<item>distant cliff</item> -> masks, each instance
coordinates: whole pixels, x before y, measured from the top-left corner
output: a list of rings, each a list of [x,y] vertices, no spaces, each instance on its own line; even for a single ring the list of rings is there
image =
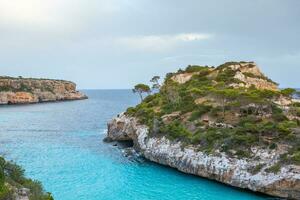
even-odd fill
[[[35,103],[48,102],[70,100],[77,100],[86,99],[87,97],[86,95],[76,90],[76,84],[72,82],[68,81],[61,80],[41,79],[26,78],[18,77],[18,78],[2,76],[0,79],[0,104],[24,104]]]

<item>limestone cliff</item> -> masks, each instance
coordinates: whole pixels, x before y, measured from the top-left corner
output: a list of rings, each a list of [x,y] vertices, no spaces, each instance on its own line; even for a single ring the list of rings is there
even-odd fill
[[[76,84],[72,82],[68,81],[60,80],[42,79],[22,78],[4,77],[0,77],[0,104],[23,104],[45,102],[57,101],[70,100],[76,100],[85,99],[88,97],[80,92],[76,90]]]
[[[217,68],[212,67],[208,67],[209,72],[210,70],[210,74],[209,76],[213,78],[217,77],[218,75],[226,70],[231,69],[234,73],[234,78],[240,82],[238,83],[233,83],[230,85],[236,88],[241,87],[245,87],[250,88],[248,87],[255,86],[256,88],[263,89],[274,90],[274,91],[278,90],[278,88],[277,84],[272,81],[265,76],[260,70],[256,63],[252,62],[229,62],[222,65]],[[181,84],[183,84],[191,80],[194,75],[198,75],[200,73],[198,72],[182,72],[184,73],[180,73],[173,75],[172,80]]]
[[[300,170],[299,166],[291,165],[287,165],[282,167],[279,173],[266,172],[266,169],[277,163],[282,153],[276,150],[272,150],[253,148],[252,151],[255,157],[251,159],[242,159],[230,157],[224,153],[220,152],[214,155],[207,154],[198,150],[198,146],[187,146],[183,148],[181,142],[177,142],[171,141],[165,137],[154,137],[149,135],[148,127],[138,123],[137,119],[121,114],[108,123],[108,138],[114,141],[118,141],[133,140],[135,148],[146,158],[152,161],[160,164],[169,166],[185,173],[196,175],[218,181],[232,186],[246,189],[279,197],[293,199],[300,199]]]
[[[279,89],[277,84],[263,74],[254,62],[229,62],[216,67],[190,65],[186,69],[167,74],[158,92],[148,96],[138,105],[127,109],[125,113],[112,120],[108,125],[108,137],[106,141],[120,141],[133,140],[135,148],[146,158],[152,161],[175,168],[183,172],[215,180],[233,186],[280,197],[300,200],[300,102],[293,98],[299,94],[293,88]]]

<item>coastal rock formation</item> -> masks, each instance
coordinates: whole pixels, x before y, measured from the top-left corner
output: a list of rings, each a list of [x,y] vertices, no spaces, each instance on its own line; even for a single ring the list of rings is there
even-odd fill
[[[168,73],[158,92],[148,96],[137,106],[128,108],[125,113],[118,116],[108,124],[108,135],[105,141],[132,141],[134,148],[146,158],[157,163],[175,168],[183,172],[196,175],[221,182],[229,185],[275,196],[292,199],[300,199],[300,101],[294,98],[300,95],[296,90],[291,88],[279,89],[277,84],[263,74],[254,62],[227,62],[215,68],[206,66],[190,65],[184,70],[181,69],[174,73]]]
[[[217,68],[211,67],[207,68],[212,72],[210,76],[215,77],[222,72],[226,70],[231,69],[235,74],[234,73],[234,78],[240,81],[239,83],[233,83],[230,85],[236,88],[243,87],[245,87],[250,88],[248,87],[254,86],[259,89],[265,89],[277,91],[279,89],[278,88],[277,84],[269,80],[260,70],[256,63],[252,62],[228,62],[230,63],[225,63],[224,66],[219,67]],[[179,84],[183,84],[189,81],[195,75],[199,74],[199,72],[189,72],[185,73],[181,73],[177,74],[172,77],[172,80],[179,83]]]
[[[266,172],[266,169],[277,163],[282,152],[274,150],[259,149],[253,148],[252,151],[256,156],[253,158],[246,158],[242,159],[238,158],[230,157],[223,153],[219,153],[214,155],[210,155],[197,150],[197,146],[187,146],[183,148],[181,142],[175,142],[171,141],[165,137],[158,137],[150,136],[148,130],[147,126],[139,124],[137,119],[121,114],[108,123],[108,133],[107,137],[115,141],[132,140],[136,149],[146,158],[154,162],[175,168],[180,171],[214,180],[233,186],[284,198],[296,199],[300,199],[300,167],[292,165],[282,166],[279,173]]]
[[[45,102],[57,101],[68,100],[76,100],[85,99],[88,97],[80,92],[76,90],[76,84],[72,82],[68,81],[61,80],[39,79],[26,78],[0,77],[0,104],[23,104]]]

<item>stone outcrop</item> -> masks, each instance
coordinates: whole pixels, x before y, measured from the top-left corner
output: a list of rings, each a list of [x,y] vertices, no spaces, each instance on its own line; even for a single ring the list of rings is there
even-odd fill
[[[278,173],[267,172],[266,169],[277,164],[282,153],[277,150],[271,150],[252,148],[251,150],[255,157],[253,158],[245,158],[241,159],[236,157],[232,157],[220,152],[211,156],[198,150],[197,146],[182,146],[180,142],[173,142],[164,137],[157,137],[149,135],[147,126],[139,124],[135,118],[126,116],[125,114],[121,114],[110,122],[108,124],[108,132],[107,139],[115,141],[133,140],[135,149],[139,151],[145,158],[157,163],[175,168],[183,172],[203,177],[221,182],[232,186],[251,190],[255,192],[259,192],[278,197],[293,199],[300,199],[300,170],[299,166],[289,165],[282,166]]]
[[[26,188],[22,188],[20,189],[16,189],[15,193],[14,194],[15,198],[14,196],[15,200],[30,200],[30,190]]]
[[[57,101],[68,100],[78,100],[85,99],[88,97],[80,92],[76,90],[76,84],[72,82],[68,81],[59,80],[41,79],[20,78],[4,77],[0,77],[0,104],[23,104],[45,102]]]
[[[230,63],[226,63],[223,65],[227,67],[221,68],[212,68],[214,67],[207,68],[211,71],[208,77],[213,78],[214,78],[218,75],[221,70],[225,70],[229,69],[234,70],[235,74],[234,78],[240,81],[240,83],[232,83],[231,86],[235,88],[241,87],[245,87],[248,88],[252,86],[254,86],[259,89],[263,89],[277,91],[278,89],[278,85],[270,80],[266,78],[266,76],[262,73],[257,65],[253,62],[234,62]],[[183,84],[189,81],[195,75],[199,73],[195,72],[193,73],[181,73],[177,74],[172,77],[172,80],[180,84]]]
[[[180,83],[178,84],[183,84],[189,81],[193,76],[194,75],[198,73],[184,73],[182,74],[178,74],[173,76],[172,79],[174,81]]]

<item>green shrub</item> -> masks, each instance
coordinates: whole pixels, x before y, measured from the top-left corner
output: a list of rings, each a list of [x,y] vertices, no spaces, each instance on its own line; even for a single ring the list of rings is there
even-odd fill
[[[288,118],[282,113],[274,113],[273,112],[272,117],[276,122],[280,122],[288,120]]]
[[[250,174],[251,173],[253,175],[255,175],[259,173],[265,165],[263,164],[259,164],[257,165],[253,168],[251,168],[248,170]]]
[[[169,136],[169,138],[173,140],[175,139],[179,139],[184,140],[191,137],[192,135],[180,122],[176,121],[175,121],[170,124],[163,126],[162,126],[160,131],[165,134]]]
[[[277,144],[276,143],[272,143],[269,147],[269,149],[273,150],[277,148]]]
[[[282,95],[289,97],[290,97],[297,91],[295,89],[291,88],[287,88],[285,89],[284,89],[280,91]]]
[[[233,70],[228,68],[223,71],[221,71],[216,78],[216,81],[219,82],[229,83],[233,83],[240,82],[234,78],[236,72]]]
[[[14,163],[8,162],[7,162],[5,166],[5,171],[8,176],[14,181],[21,184],[24,184],[25,180],[24,173],[24,169],[23,169],[19,166]]]
[[[291,105],[294,107],[299,107],[300,109],[300,102],[295,102]]]
[[[257,125],[258,127],[259,132],[265,134],[272,135],[276,133],[277,131],[276,132],[277,127],[276,129],[276,125],[275,123],[270,121],[265,121],[267,122],[263,122]]]
[[[240,149],[236,152],[236,156],[237,155],[239,159],[245,158],[249,158],[250,156],[250,154],[248,150],[240,150]]]
[[[190,142],[193,144],[200,144],[202,137],[202,133],[200,132],[196,132],[198,133],[193,134],[190,139]]]
[[[207,66],[190,65],[185,69],[185,72],[189,73],[198,72],[202,72],[204,71],[208,73],[209,71],[208,69],[210,68]]]
[[[22,83],[21,84],[19,91],[26,92],[32,92],[32,88],[27,85],[26,85]]]
[[[300,151],[295,152],[292,156],[292,159],[293,163],[298,164],[296,165],[300,165]]]
[[[12,88],[8,86],[0,86],[0,92],[5,92],[12,91]]]
[[[14,163],[10,162],[6,162],[1,156],[0,158],[0,199],[6,200],[8,199],[12,199],[13,191],[9,188],[13,187],[20,188],[26,188],[30,189],[31,197],[30,195],[30,200],[53,200],[53,198],[50,193],[45,193],[42,186],[40,182],[31,180],[24,177],[24,170],[19,166]],[[10,185],[11,186],[6,186],[6,184]]]
[[[269,168],[268,167],[265,171],[268,173],[272,173],[276,174],[280,172],[281,168],[281,167],[280,163],[278,163],[274,165]]]
[[[232,135],[231,139],[232,143],[235,147],[240,146],[244,146],[245,148],[249,147],[253,145],[257,142],[258,142],[258,137],[252,134],[248,134],[243,131],[237,131],[236,133]]]
[[[204,114],[208,113],[211,109],[213,107],[204,105],[200,105],[198,106],[197,106],[196,110],[192,112],[191,117],[188,119],[191,121],[197,120],[198,119]]]
[[[132,107],[129,107],[129,109],[128,107],[125,113],[125,114],[130,116],[134,116],[136,112],[136,108]]]
[[[0,186],[0,199],[3,200],[8,200],[13,199],[13,194],[11,190],[5,185],[1,185],[3,186]]]
[[[294,128],[298,127],[297,122],[291,121],[284,121],[280,123],[277,126],[277,128],[280,132],[281,133],[285,135],[289,135],[287,134],[291,133],[291,129]]]

